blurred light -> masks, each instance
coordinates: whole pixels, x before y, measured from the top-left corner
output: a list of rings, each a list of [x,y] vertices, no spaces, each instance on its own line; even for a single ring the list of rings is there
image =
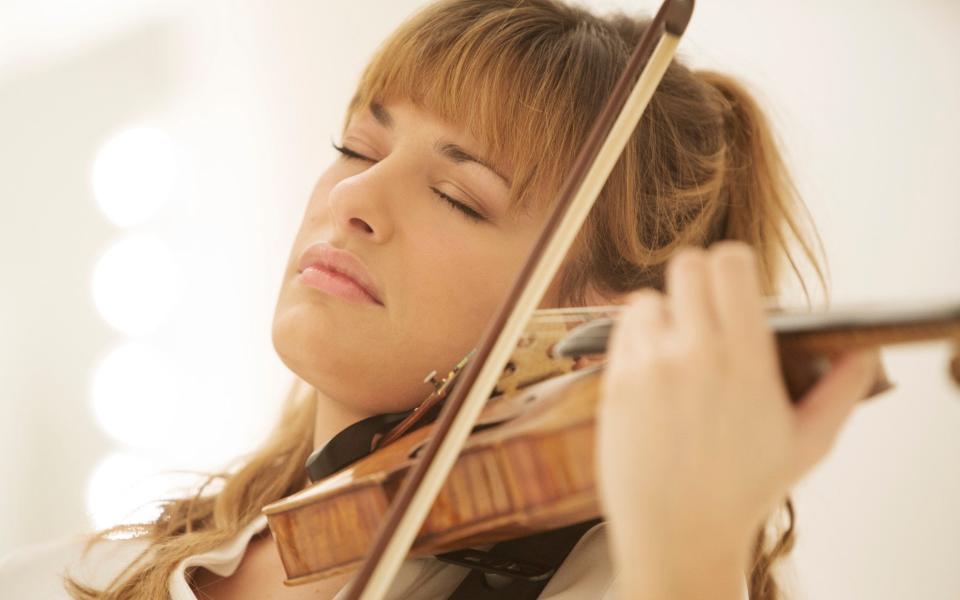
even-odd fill
[[[179,300],[180,294],[179,273],[171,251],[162,241],[151,237],[136,236],[124,239],[111,246],[100,258],[94,270],[92,285],[94,303],[105,320],[120,331],[130,335],[144,334],[155,330]]]
[[[169,468],[162,468],[153,461],[131,453],[122,452],[109,455],[99,463],[88,480],[86,499],[89,518],[96,530],[119,524],[155,520],[159,513],[158,500],[177,496],[181,497],[201,481],[201,476],[180,472],[167,472]]]
[[[177,186],[179,174],[176,146],[170,136],[161,130],[150,127],[137,127],[123,131],[106,141],[97,153],[92,170],[92,182],[94,195],[99,206],[107,218],[117,226],[124,227],[143,223],[155,215],[162,206],[170,200]]]
[[[158,351],[142,343],[132,342],[120,346],[111,352],[94,368],[91,388],[92,408],[97,421],[109,435],[121,442],[140,449],[164,449],[176,444],[185,433],[180,424],[188,418],[182,390],[182,380],[176,368]]]

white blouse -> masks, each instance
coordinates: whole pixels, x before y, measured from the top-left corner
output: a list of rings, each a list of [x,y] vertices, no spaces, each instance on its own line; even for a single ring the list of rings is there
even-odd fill
[[[82,556],[85,537],[76,535],[53,542],[34,545],[0,558],[0,596],[41,600],[70,600],[62,584],[62,575],[67,572],[83,583],[103,588],[149,545],[145,540],[109,540],[96,543],[86,556]],[[582,537],[541,594],[540,599],[565,600],[589,598],[615,600],[612,589],[613,580],[607,553],[603,524],[591,529]],[[446,598],[459,584],[468,570],[428,557],[405,560],[395,580],[388,598],[419,600]],[[178,564],[169,581],[170,600],[197,600],[185,576],[186,568],[203,567],[221,576],[229,576],[238,568],[250,539],[267,526],[266,517],[262,515],[249,524],[233,539],[213,550],[185,558]],[[342,589],[333,600],[339,600],[346,594]]]
[[[80,582],[102,589],[149,545],[145,540],[109,540],[96,543],[86,556],[82,556],[85,536],[75,535],[58,541],[34,545],[0,558],[0,594],[5,598],[29,598],[33,600],[70,600],[62,584],[62,576],[67,572]],[[606,523],[592,528],[581,538],[540,595],[540,600],[615,600],[614,581],[605,533]],[[387,598],[391,600],[434,600],[448,597],[459,584],[467,572],[465,568],[445,563],[431,557],[406,559],[397,575]],[[186,579],[185,572],[188,567],[203,567],[221,576],[229,576],[236,570],[252,537],[267,526],[266,517],[261,515],[247,526],[233,539],[213,550],[184,558],[169,579],[170,600],[197,600]],[[333,600],[341,600],[346,593],[342,589]],[[743,599],[749,600],[744,584]]]

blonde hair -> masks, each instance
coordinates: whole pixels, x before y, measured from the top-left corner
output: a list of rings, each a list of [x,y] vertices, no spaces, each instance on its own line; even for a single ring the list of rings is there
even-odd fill
[[[488,159],[512,176],[511,199],[515,211],[531,210],[551,200],[648,22],[621,14],[601,17],[554,0],[445,0],[426,7],[402,24],[380,47],[363,73],[346,113],[345,123],[358,111],[395,99],[408,99],[442,119],[463,128],[484,146]],[[825,288],[823,276],[800,222],[805,213],[763,113],[743,84],[719,72],[695,72],[674,60],[608,180],[558,277],[561,302],[570,305],[582,304],[587,287],[615,293],[646,286],[662,288],[664,262],[681,245],[707,246],[720,239],[740,239],[757,249],[765,293],[773,295],[787,263],[807,291],[790,246],[797,244]],[[156,522],[118,526],[95,534],[90,543],[120,532],[148,538],[151,547],[103,591],[93,590],[67,578],[66,587],[76,599],[166,598],[169,576],[182,559],[224,543],[260,514],[260,507],[301,489],[307,482],[303,464],[312,447],[315,400],[306,383],[295,382],[282,418],[267,442],[232,472],[212,474],[192,497],[167,500]],[[772,600],[780,596],[771,568],[793,545],[793,506],[786,500],[787,526],[758,530],[749,589],[751,600]],[[204,495],[204,488],[217,479],[222,482],[221,492]]]

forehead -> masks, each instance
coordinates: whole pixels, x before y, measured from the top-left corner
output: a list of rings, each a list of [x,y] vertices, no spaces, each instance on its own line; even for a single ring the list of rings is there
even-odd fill
[[[448,138],[455,139],[473,150],[480,152],[486,149],[480,140],[473,136],[466,127],[446,119],[408,99],[395,99],[382,102],[374,102],[351,113],[347,124],[374,125],[392,131],[406,130],[427,131]]]

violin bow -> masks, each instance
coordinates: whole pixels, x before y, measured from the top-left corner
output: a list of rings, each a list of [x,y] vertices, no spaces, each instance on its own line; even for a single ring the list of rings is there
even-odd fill
[[[373,545],[347,591],[346,600],[379,600],[383,598],[401,565],[510,356],[527,322],[541,300],[635,128],[672,59],[692,14],[694,0],[665,0],[637,45],[561,187],[557,204],[506,299],[485,331],[474,357],[468,364],[443,407],[434,428],[434,434],[400,487],[377,534]]]

